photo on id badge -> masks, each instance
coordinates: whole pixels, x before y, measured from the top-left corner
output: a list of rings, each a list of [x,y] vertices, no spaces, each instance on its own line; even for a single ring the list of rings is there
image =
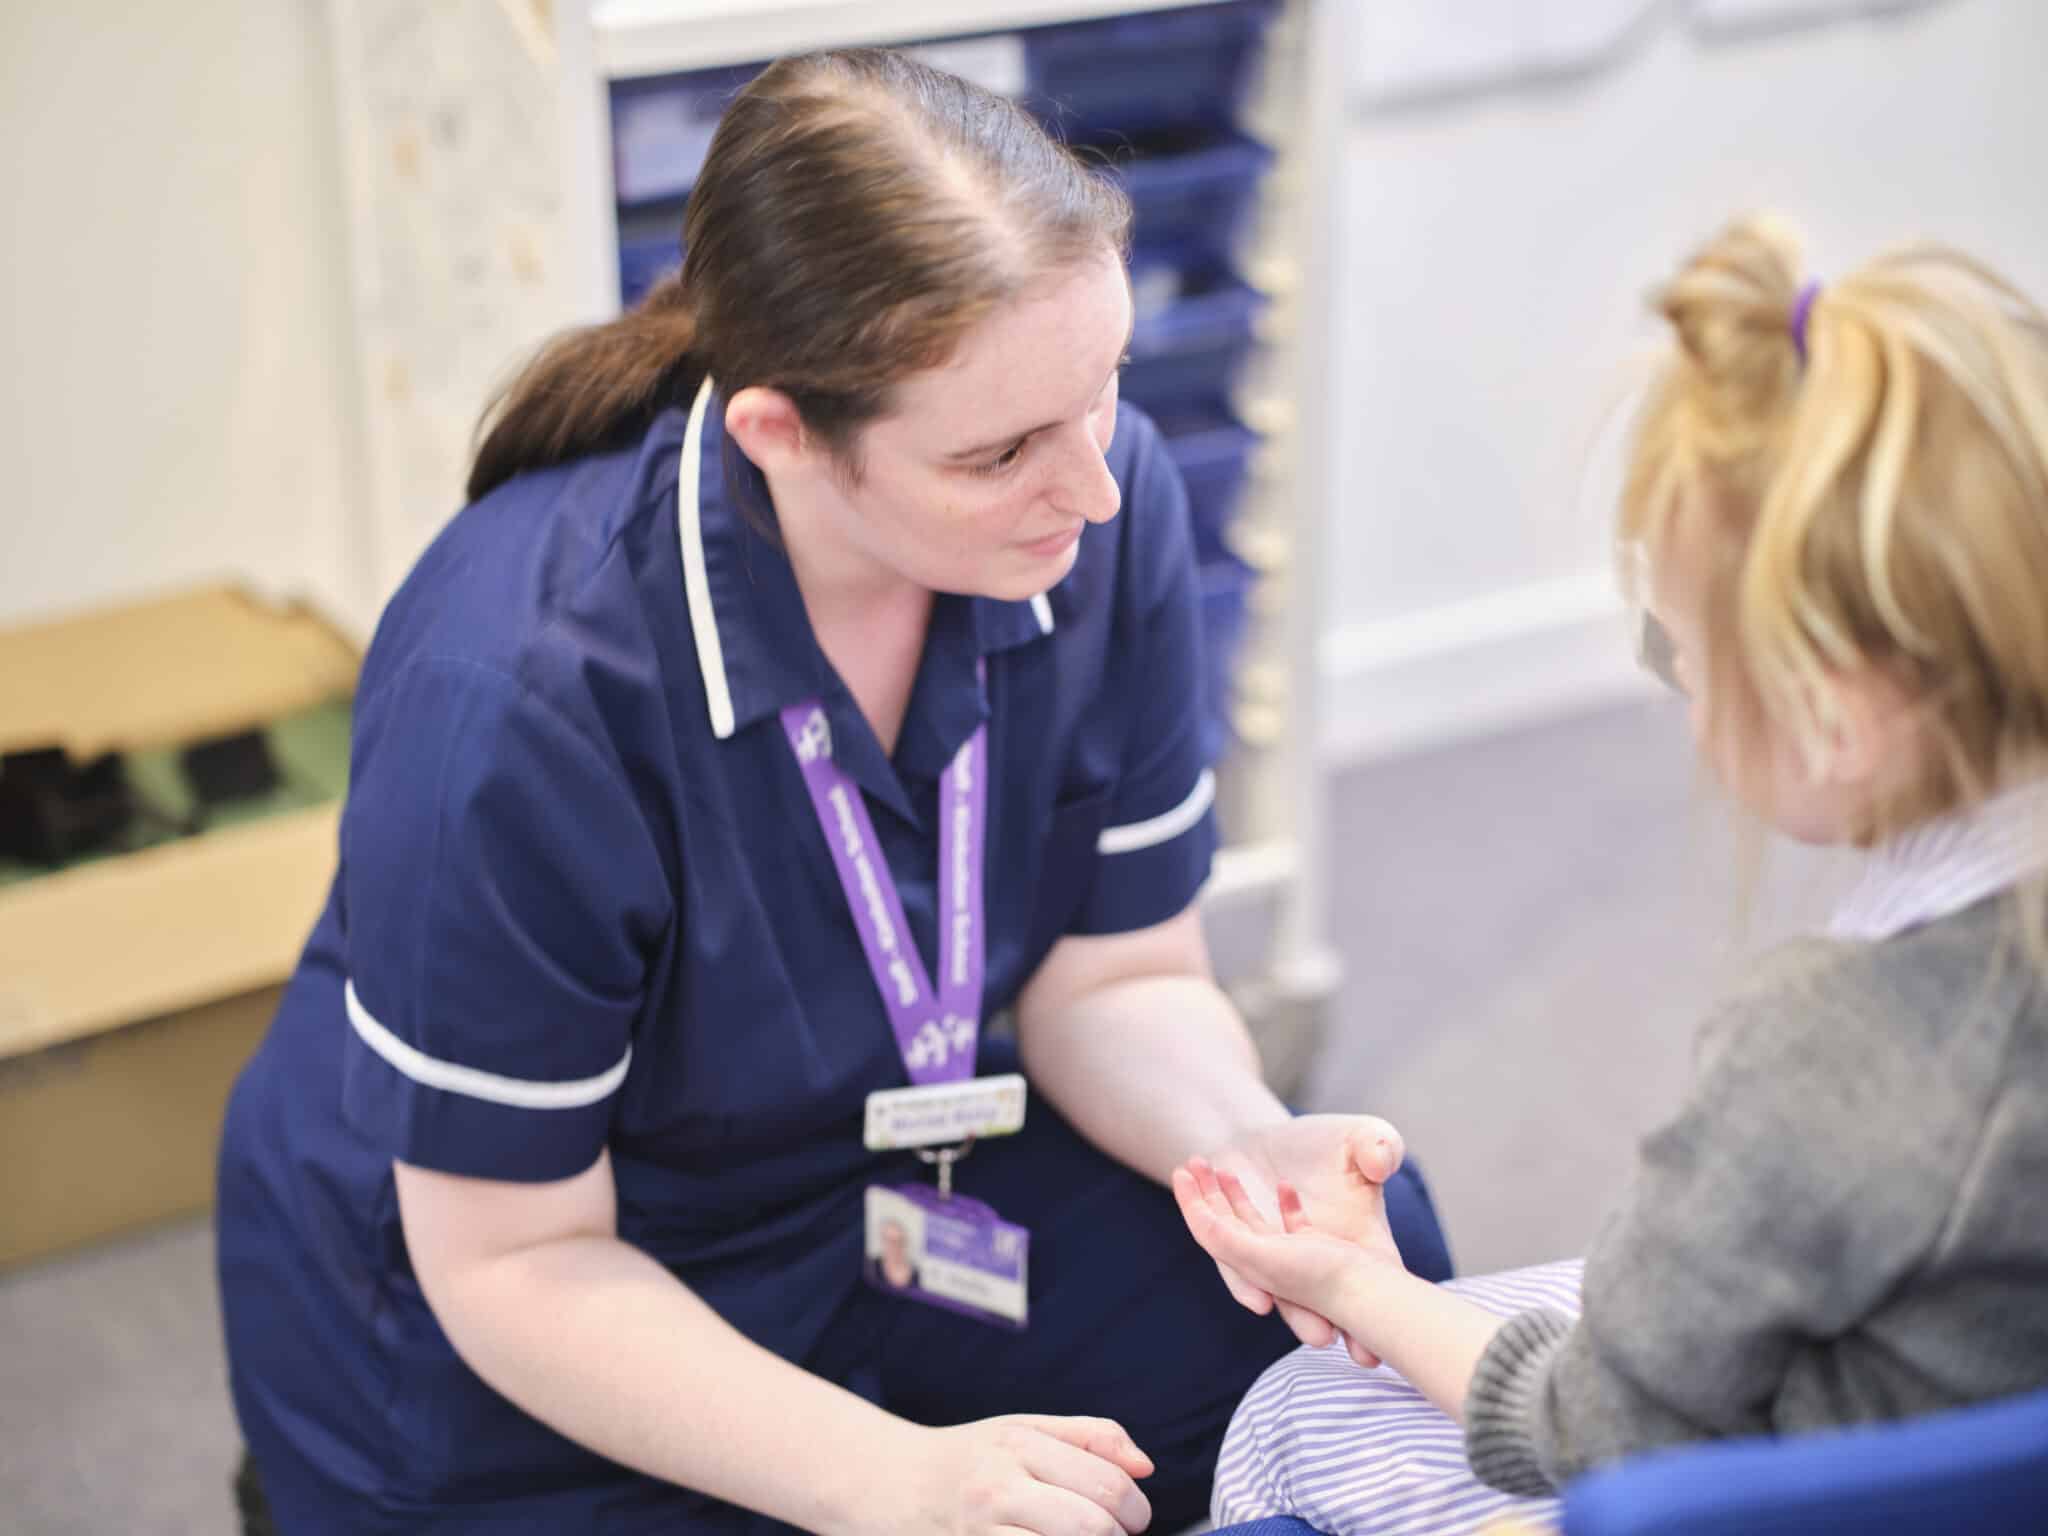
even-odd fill
[[[1012,1329],[1024,1328],[1028,1314],[1028,1235],[1023,1229],[1000,1219],[988,1206],[963,1196],[947,1197],[923,1186],[871,1186],[867,1189],[863,1273],[868,1284],[880,1291]]]

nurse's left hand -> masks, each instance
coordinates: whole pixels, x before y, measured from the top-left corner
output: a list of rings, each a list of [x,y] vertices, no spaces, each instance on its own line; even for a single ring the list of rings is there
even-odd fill
[[[1382,1185],[1400,1168],[1406,1152],[1400,1133],[1388,1122],[1372,1116],[1309,1115],[1266,1126],[1208,1157],[1212,1166],[1235,1174],[1259,1211],[1272,1219],[1278,1212],[1277,1185],[1283,1180],[1298,1190],[1306,1222],[1320,1232],[1401,1262],[1387,1219]],[[1318,1347],[1330,1343],[1338,1332],[1326,1317],[1283,1300],[1277,1304],[1284,1320],[1303,1343]],[[1219,1262],[1226,1283],[1242,1304],[1261,1313],[1275,1304],[1272,1296]],[[1364,1367],[1378,1364],[1377,1357],[1348,1340],[1351,1357]]]

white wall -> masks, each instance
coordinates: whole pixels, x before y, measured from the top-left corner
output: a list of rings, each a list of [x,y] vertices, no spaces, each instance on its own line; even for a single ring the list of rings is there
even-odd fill
[[[1807,224],[1823,274],[1894,238],[1928,232],[1972,247],[2048,295],[2048,203],[2036,146],[2048,142],[2048,7],[2037,0],[1951,0],[1902,17],[1711,43],[1691,36],[1673,6],[1629,55],[1604,72],[1453,103],[1354,114],[1339,192],[1341,297],[1334,327],[1349,347],[1337,390],[1336,507],[1327,549],[1324,715],[1337,757],[1393,751],[1573,707],[1637,685],[1618,634],[1605,551],[1608,494],[1593,449],[1654,333],[1641,321],[1641,294],[1728,212],[1775,205]],[[225,573],[312,595],[361,624],[386,581],[368,496],[327,30],[319,0],[202,0],[141,8],[103,0],[20,0],[0,6],[0,193],[7,265],[0,301],[0,622]]]
[[[1711,43],[1693,37],[1673,9],[1609,70],[1441,106],[1353,115],[1340,224],[1338,333],[1350,348],[1340,379],[1336,525],[1329,540],[1324,695],[1333,753],[1351,758],[1395,751],[1572,707],[1636,686],[1617,624],[1606,552],[1616,409],[1656,335],[1643,319],[1642,295],[1729,214],[1759,207],[1786,212],[1807,228],[1815,272],[1838,271],[1891,241],[1930,234],[1989,258],[2036,296],[2048,300],[2048,7],[2037,0],[1954,0],[1914,14]]]
[[[0,7],[0,208],[5,221],[5,281],[0,287],[0,623],[196,579],[235,574],[283,591],[303,591],[355,618],[369,582],[352,500],[357,458],[345,264],[325,27],[317,0],[190,0],[143,6],[110,0],[11,0]]]

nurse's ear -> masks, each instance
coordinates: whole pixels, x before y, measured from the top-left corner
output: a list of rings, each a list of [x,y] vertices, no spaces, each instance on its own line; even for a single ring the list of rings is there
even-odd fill
[[[817,456],[816,447],[792,399],[780,390],[758,386],[741,389],[728,402],[725,415],[725,430],[750,461],[771,477],[811,469]]]

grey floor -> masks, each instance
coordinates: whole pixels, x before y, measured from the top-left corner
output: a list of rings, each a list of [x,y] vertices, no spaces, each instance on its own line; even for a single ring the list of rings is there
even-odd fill
[[[1335,820],[1339,925],[1348,974],[1305,1101],[1314,1110],[1371,1110],[1397,1123],[1429,1178],[1461,1270],[1483,1271],[1581,1253],[1624,1187],[1637,1140],[1673,1108],[1687,1078],[1692,1034],[1704,1008],[1758,948],[1821,920],[1849,870],[1841,859],[1769,840],[1738,822],[1694,772],[1681,707],[1661,700],[1352,773],[1339,783]]]
[[[1683,1084],[1690,1031],[1703,1004],[1755,946],[1817,912],[1841,873],[1824,861],[1771,849],[1760,878],[1742,879],[1743,845],[1697,786],[1675,711],[1639,704],[1534,731],[1354,772],[1337,786],[1340,940],[1351,968],[1308,1094],[1312,1108],[1373,1110],[1397,1121],[1428,1171],[1462,1268],[1484,1270],[1580,1251],[1625,1180],[1634,1141],[1672,1105]],[[24,1536],[231,1532],[227,1479],[236,1443],[225,1392],[206,1227],[188,1223],[0,1278],[0,1528]]]

